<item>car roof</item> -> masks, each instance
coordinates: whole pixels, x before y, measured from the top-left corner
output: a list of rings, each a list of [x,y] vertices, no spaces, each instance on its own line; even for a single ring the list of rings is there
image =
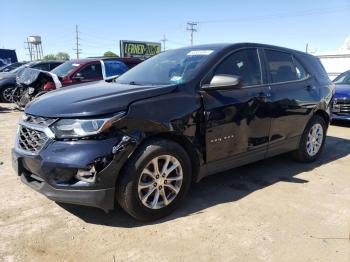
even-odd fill
[[[267,44],[258,43],[250,42],[240,42],[236,43],[217,43],[211,44],[197,45],[180,48],[181,49],[211,49],[216,50],[231,49],[237,47],[237,48],[242,47],[257,47],[271,49],[277,49],[283,51],[295,53],[298,53],[306,55],[310,55],[310,54],[297,50],[279,46]]]
[[[84,64],[82,63],[96,62],[101,60],[105,61],[106,60],[115,60],[125,62],[139,62],[143,61],[137,58],[130,58],[112,57],[87,57],[89,58],[75,59],[67,60],[70,62]]]
[[[37,61],[30,61],[24,64],[36,65],[42,63],[63,63],[66,61],[60,60],[41,60]]]

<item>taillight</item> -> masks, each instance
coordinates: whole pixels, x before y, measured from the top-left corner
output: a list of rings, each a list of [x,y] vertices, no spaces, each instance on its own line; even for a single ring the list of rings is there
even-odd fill
[[[52,82],[47,82],[43,87],[44,90],[47,91],[55,89],[55,84]]]

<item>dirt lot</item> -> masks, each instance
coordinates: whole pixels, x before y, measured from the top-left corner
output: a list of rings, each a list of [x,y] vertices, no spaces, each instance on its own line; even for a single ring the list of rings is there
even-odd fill
[[[150,224],[136,222],[118,209],[108,214],[93,208],[56,204],[21,183],[12,170],[10,154],[20,113],[10,110],[11,105],[0,104],[0,256],[0,261],[147,261],[156,259],[162,261],[325,261],[350,261],[350,124],[332,125],[329,130],[326,147],[321,159],[312,164],[297,164],[287,155],[277,157],[239,168],[207,178],[193,187],[184,205],[170,217]]]

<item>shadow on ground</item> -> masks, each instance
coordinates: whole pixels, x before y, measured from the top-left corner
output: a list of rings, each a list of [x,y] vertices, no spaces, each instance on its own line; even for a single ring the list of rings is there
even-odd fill
[[[335,126],[346,127],[350,127],[350,121],[338,120],[333,120],[331,124]]]
[[[19,112],[20,111],[16,108],[15,104],[7,103],[8,104],[4,103],[0,105],[0,114],[3,113]]]
[[[59,204],[65,209],[88,223],[104,225],[114,227],[138,227],[146,225],[162,223],[181,217],[195,215],[201,213],[206,209],[216,205],[229,202],[238,201],[244,197],[256,191],[272,185],[278,182],[299,183],[307,183],[307,180],[296,178],[298,174],[312,170],[320,166],[337,160],[350,154],[350,140],[329,136],[328,135],[324,152],[318,160],[313,163],[306,164],[296,162],[287,154],[282,155],[241,167],[205,178],[200,183],[192,185],[184,204],[176,211],[171,215],[163,219],[148,224],[136,221],[123,212],[119,207],[107,214],[101,210],[93,208],[63,204]]]

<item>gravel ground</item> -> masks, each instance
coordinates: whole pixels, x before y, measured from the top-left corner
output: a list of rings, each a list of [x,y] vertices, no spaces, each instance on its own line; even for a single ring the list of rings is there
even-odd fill
[[[350,262],[350,124],[338,123],[330,127],[324,153],[319,160],[311,164],[302,164],[294,162],[288,155],[279,156],[206,178],[193,187],[183,206],[172,215],[162,220],[149,224],[138,223],[118,209],[107,214],[100,210],[92,208],[58,204],[47,199],[21,183],[12,170],[10,152],[14,139],[20,113],[12,110],[12,105],[0,103],[0,261],[147,261],[151,260],[168,261],[344,261]]]

